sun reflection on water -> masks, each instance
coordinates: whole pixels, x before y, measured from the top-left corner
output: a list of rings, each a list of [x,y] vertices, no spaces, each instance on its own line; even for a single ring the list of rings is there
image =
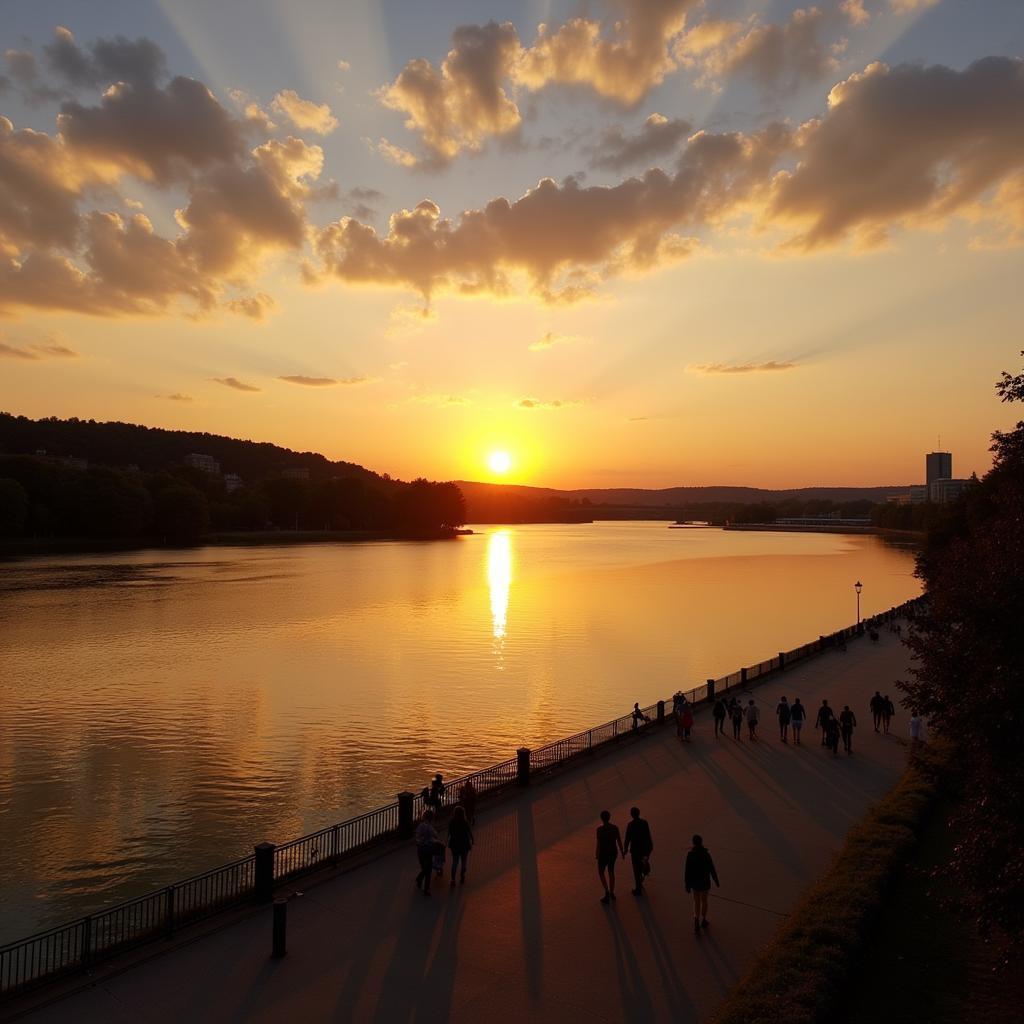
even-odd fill
[[[493,531],[489,536],[487,554],[487,571],[494,638],[500,641],[504,639],[506,632],[510,585],[512,580],[512,565],[511,532],[506,529]]]

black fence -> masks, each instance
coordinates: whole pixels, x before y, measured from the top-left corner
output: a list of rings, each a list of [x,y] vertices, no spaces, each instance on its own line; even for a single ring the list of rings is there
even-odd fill
[[[77,920],[0,947],[0,997],[10,996],[62,975],[86,969],[121,952],[172,935],[179,929],[241,904],[270,900],[275,886],[282,881],[338,864],[342,859],[376,844],[411,834],[414,822],[424,809],[422,796],[403,792],[395,802],[280,845],[261,843],[252,855]],[[647,721],[634,719],[633,713],[532,750],[520,750],[516,757],[448,782],[442,798],[442,808],[457,803],[468,782],[481,797],[514,786],[642,731],[655,728],[673,718],[664,701],[641,709]],[[735,688],[743,687],[899,618],[914,614],[923,598],[917,598],[848,628],[686,691],[688,701],[695,705]]]

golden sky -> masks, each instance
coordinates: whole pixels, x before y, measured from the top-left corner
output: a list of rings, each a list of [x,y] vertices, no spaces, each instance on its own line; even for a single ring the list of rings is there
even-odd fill
[[[993,399],[992,382],[1022,348],[1024,258],[1024,8],[1014,0],[827,0],[814,6],[781,0],[609,0],[605,3],[355,3],[168,0],[135,4],[58,2],[19,6],[5,16],[0,63],[0,409],[27,415],[82,416],[223,433],[315,450],[402,477],[490,479],[493,452],[510,454],[509,480],[553,486],[860,485],[917,482],[925,450],[951,448],[957,476],[988,468],[988,434],[1012,419]]]

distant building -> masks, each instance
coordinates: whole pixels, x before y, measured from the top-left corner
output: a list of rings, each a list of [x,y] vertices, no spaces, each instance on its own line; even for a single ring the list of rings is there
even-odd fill
[[[221,470],[220,465],[214,458],[208,455],[196,453],[192,453],[185,456],[184,460],[185,464],[212,475],[220,475]]]
[[[310,477],[309,469],[304,467],[288,467],[283,470],[281,476],[286,479],[290,479],[308,481]]]
[[[937,451],[926,454],[926,483],[930,486],[935,480],[947,480],[952,478],[952,453],[948,452]]]
[[[926,503],[929,499],[929,489],[927,485],[911,485],[909,493],[909,504],[917,505]]]
[[[938,479],[933,481],[928,485],[929,499],[932,503],[944,504],[956,501],[960,496],[970,481],[965,479]]]
[[[239,489],[243,486],[242,478],[237,474],[233,473],[229,473],[224,475],[223,479],[226,491],[231,493]]]
[[[83,471],[88,469],[88,459],[70,456],[65,456],[58,460],[61,464],[69,468]]]
[[[838,511],[818,516],[788,517],[776,518],[775,525],[814,527],[841,526],[846,527],[867,527],[871,525],[871,520],[867,517],[844,517]]]

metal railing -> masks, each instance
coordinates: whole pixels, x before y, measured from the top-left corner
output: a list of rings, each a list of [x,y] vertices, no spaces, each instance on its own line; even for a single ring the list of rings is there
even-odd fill
[[[268,891],[279,882],[334,864],[375,844],[402,836],[424,809],[422,795],[404,794],[408,799],[405,821],[400,800],[270,849],[272,870],[261,881],[255,854],[77,920],[0,947],[0,998],[16,994],[53,978],[90,967],[121,952],[173,934],[179,928],[256,899],[265,899]],[[762,678],[916,610],[924,599],[916,598],[870,619],[687,691],[687,700],[694,705]],[[525,752],[528,774],[543,774],[578,757],[668,721],[673,717],[662,702],[641,709],[650,722],[638,725],[631,714]],[[441,799],[442,808],[457,804],[466,783],[471,783],[479,795],[493,793],[523,781],[519,756],[449,781]]]

